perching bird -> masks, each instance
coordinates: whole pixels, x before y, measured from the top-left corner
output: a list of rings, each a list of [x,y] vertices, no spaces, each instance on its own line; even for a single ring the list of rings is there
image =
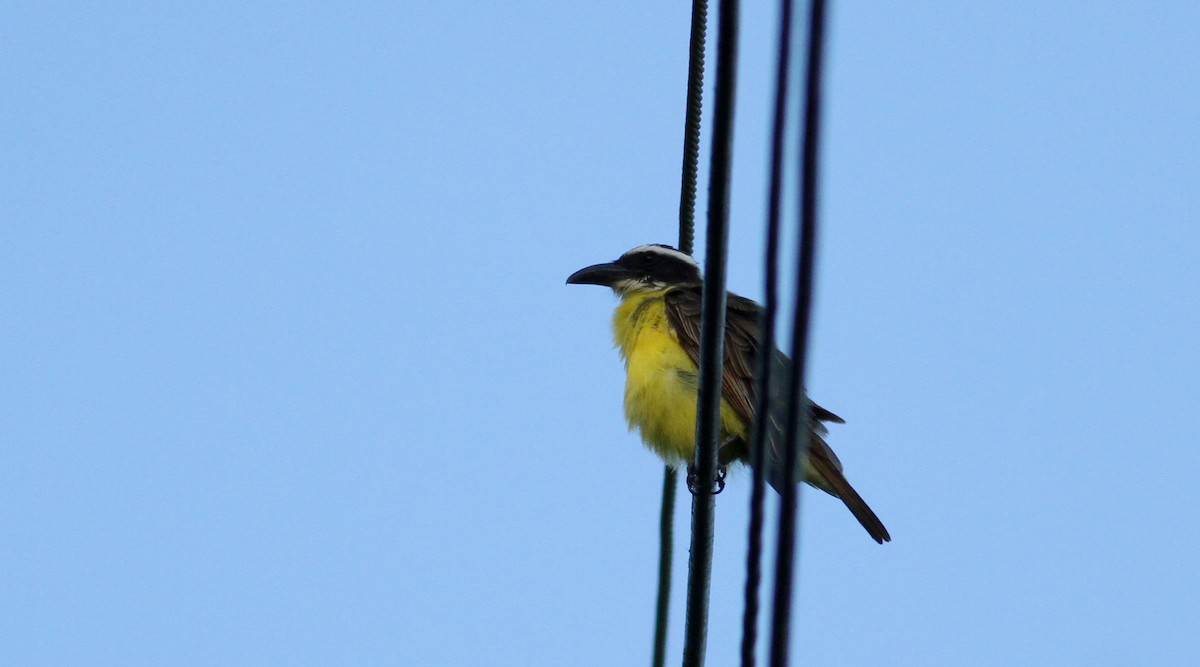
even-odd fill
[[[670,465],[689,463],[694,459],[697,400],[702,278],[698,264],[689,256],[667,245],[637,246],[613,262],[591,265],[568,276],[567,284],[593,284],[611,287],[621,300],[613,319],[613,337],[628,370],[623,405],[630,428],[637,427],[646,445]],[[735,460],[750,463],[749,445],[755,417],[755,381],[753,375],[759,341],[759,306],[751,300],[729,293],[728,297],[720,418],[721,444],[719,459],[721,466]],[[841,499],[876,542],[890,541],[888,530],[843,475],[841,463],[821,436],[826,430],[820,422],[843,423],[842,418],[812,403],[814,426],[803,480]],[[778,490],[782,481],[782,416],[786,408],[779,399],[771,412],[763,477]],[[785,355],[773,350],[773,377],[782,378],[789,362]],[[772,388],[772,396],[783,388],[777,381]]]

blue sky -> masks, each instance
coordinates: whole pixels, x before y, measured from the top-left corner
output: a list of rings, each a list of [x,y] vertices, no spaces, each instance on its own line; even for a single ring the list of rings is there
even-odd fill
[[[621,412],[622,370],[606,329],[613,298],[602,290],[563,286],[568,273],[642,243],[675,240],[688,16],[688,3],[405,3],[212,3],[187,7],[121,3],[6,3],[0,11],[0,310],[0,660],[6,664],[285,665],[645,665],[650,651],[661,465],[626,430]],[[831,665],[1184,665],[1200,648],[1196,400],[1200,397],[1197,324],[1200,11],[1194,3],[837,3],[831,18],[819,277],[810,380],[813,397],[848,419],[830,435],[850,478],[889,526],[895,542],[877,547],[835,499],[806,493],[793,647],[798,661]],[[773,6],[744,7],[729,286],[759,295]],[[718,503],[709,662],[732,665],[737,650],[748,478],[737,474]],[[676,586],[670,652],[680,655],[683,585]],[[677,539],[685,544],[687,511],[679,511]]]

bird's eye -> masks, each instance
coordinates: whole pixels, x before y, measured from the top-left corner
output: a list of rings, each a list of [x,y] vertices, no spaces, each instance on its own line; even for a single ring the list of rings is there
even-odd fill
[[[641,256],[640,261],[644,266],[652,266],[656,264],[658,260],[658,256],[653,253],[646,253]]]

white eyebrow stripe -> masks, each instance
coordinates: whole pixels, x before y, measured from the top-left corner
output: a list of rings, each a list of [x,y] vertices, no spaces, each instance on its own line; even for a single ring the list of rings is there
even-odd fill
[[[699,269],[699,264],[690,256],[680,251],[675,249],[653,244],[647,244],[632,249],[624,254],[627,255],[644,252],[653,252],[668,257],[675,258]]]

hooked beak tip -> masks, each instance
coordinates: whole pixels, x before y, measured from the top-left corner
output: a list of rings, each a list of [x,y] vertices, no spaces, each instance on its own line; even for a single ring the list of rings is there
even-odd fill
[[[604,263],[586,267],[575,272],[566,279],[566,284],[589,284],[605,286],[610,286],[624,275],[624,268],[614,263]]]

